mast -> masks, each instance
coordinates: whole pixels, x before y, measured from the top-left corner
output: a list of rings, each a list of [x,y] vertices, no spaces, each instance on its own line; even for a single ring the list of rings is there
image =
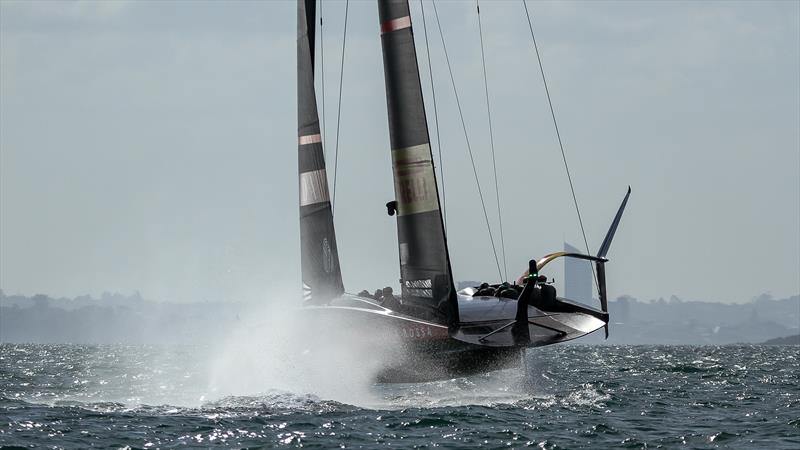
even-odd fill
[[[418,315],[453,327],[458,324],[457,297],[452,277],[434,169],[412,29],[408,0],[378,0],[394,182],[401,275],[402,301]]]
[[[299,208],[300,216],[301,260],[304,301],[317,304],[326,303],[344,292],[335,235],[319,122],[314,84],[314,39],[316,8],[315,0],[298,0],[297,75],[298,111]]]

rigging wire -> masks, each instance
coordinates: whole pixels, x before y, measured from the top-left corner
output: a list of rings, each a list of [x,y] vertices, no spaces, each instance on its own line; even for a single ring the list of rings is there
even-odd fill
[[[479,195],[485,220],[491,243],[497,268],[500,278],[504,277],[503,276],[500,266],[496,248],[493,237],[484,200],[470,143],[456,86],[449,58],[446,47],[435,1],[432,2],[437,25],[439,32],[452,85],[466,142]]]
[[[504,280],[508,281],[507,262],[506,253],[504,243],[504,235],[499,190],[493,133],[491,114],[485,58],[481,19],[480,14],[479,0],[476,0],[476,5],[479,29],[480,42],[481,46],[481,54],[486,102],[487,115],[488,119],[490,143],[492,159],[496,198],[498,216],[500,232],[500,236],[504,274]]]
[[[324,2],[321,0],[319,1],[320,19],[320,56],[321,94],[322,118],[323,159],[324,158],[326,146],[325,144],[325,140],[327,136],[325,124],[325,92],[324,69],[324,45],[323,12],[322,6]]]
[[[442,208],[445,233],[447,235],[447,220],[446,199],[444,173],[440,135],[438,119],[438,113],[433,79],[429,43],[424,10],[424,0],[420,0],[425,43],[431,89],[433,102],[434,118],[436,133],[437,144],[442,195]]]
[[[340,130],[341,108],[343,77],[343,73],[345,60],[346,38],[347,24],[349,4],[349,0],[347,0],[345,6],[344,21],[342,45],[340,74],[337,110],[337,121],[335,142],[334,163],[334,176],[331,206],[333,215],[335,211],[336,184],[338,172],[338,154]]]
[[[530,16],[528,9],[526,0],[522,0],[526,15],[533,43],[539,66],[550,110],[563,160],[571,191],[572,196],[583,238],[586,248],[587,254],[591,254],[582,219],[575,191],[571,177],[562,141],[556,119],[543,67]],[[599,282],[593,265],[590,265],[599,292]]]

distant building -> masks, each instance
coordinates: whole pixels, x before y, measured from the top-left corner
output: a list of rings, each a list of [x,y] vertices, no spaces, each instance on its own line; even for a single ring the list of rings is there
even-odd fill
[[[574,258],[564,258],[564,297],[586,303],[592,302],[592,269],[590,263],[587,261]],[[564,251],[570,253],[583,253],[585,252],[564,242]]]

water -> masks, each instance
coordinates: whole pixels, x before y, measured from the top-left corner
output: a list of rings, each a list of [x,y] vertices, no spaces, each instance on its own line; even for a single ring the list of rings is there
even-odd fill
[[[567,448],[709,448],[800,449],[800,347],[731,346],[719,347],[659,346],[628,347],[562,346],[528,351],[525,369],[504,371],[476,377],[412,385],[373,385],[343,372],[319,370],[329,382],[319,391],[306,375],[307,369],[285,360],[268,360],[268,366],[282,371],[262,369],[252,353],[219,354],[219,349],[196,347],[151,347],[0,344],[0,447],[86,448],[92,446],[111,448],[263,447],[422,448],[510,447]],[[236,361],[237,355],[253,363],[249,366]]]

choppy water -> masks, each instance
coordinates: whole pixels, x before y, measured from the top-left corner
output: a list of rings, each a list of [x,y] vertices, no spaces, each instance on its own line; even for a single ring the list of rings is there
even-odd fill
[[[800,449],[800,347],[731,346],[727,347],[639,347],[565,346],[528,351],[526,368],[464,379],[412,385],[364,385],[355,390],[349,374],[336,370],[324,375],[331,381],[322,394],[312,386],[286,389],[304,376],[287,367],[282,380],[232,365],[209,349],[188,347],[0,345],[0,447],[104,447],[108,448],[263,447],[463,447],[615,448],[713,448]],[[271,366],[293,365],[286,361],[270,361]]]

